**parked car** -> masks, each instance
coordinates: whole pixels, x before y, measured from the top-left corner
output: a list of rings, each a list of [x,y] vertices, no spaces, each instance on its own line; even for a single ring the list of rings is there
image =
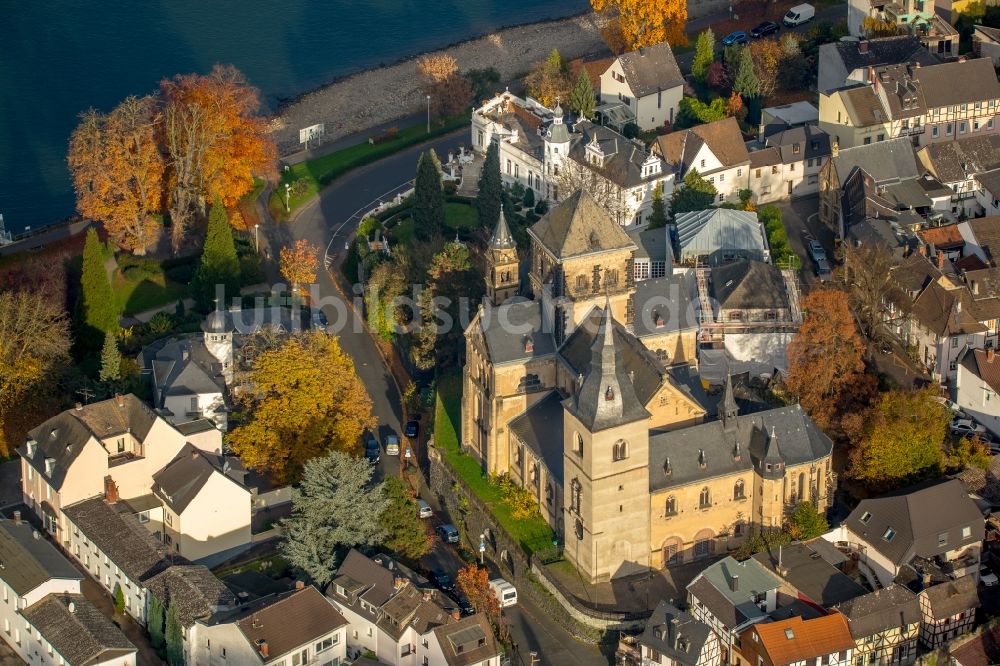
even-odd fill
[[[405,437],[412,439],[417,438],[419,434],[419,422],[415,420],[411,420],[406,423],[404,431]]]
[[[378,464],[380,461],[380,448],[376,439],[367,439],[365,446],[365,456],[368,461],[373,464]]]
[[[1000,579],[987,565],[982,565],[980,569],[980,582],[987,587],[992,587],[1000,583]]]
[[[778,32],[780,28],[774,21],[765,21],[754,27],[750,32],[750,36],[753,38],[761,38]]]
[[[436,569],[431,571],[429,578],[434,585],[444,592],[449,592],[455,589],[455,585],[450,575],[440,569]]]
[[[388,435],[385,440],[386,454],[390,456],[396,456],[398,457],[400,450],[399,438],[394,435]]]
[[[748,39],[747,34],[743,31],[734,31],[723,38],[722,43],[725,46],[730,46],[736,44],[744,45],[748,43]]]
[[[459,533],[456,527],[450,523],[446,523],[438,526],[437,531],[441,538],[446,543],[458,543],[460,539]]]
[[[951,423],[950,430],[953,435],[967,437],[971,437],[977,435],[982,438],[986,437],[986,428],[970,419],[964,419],[960,418],[955,420]]]
[[[940,396],[931,396],[930,399],[946,407],[953,415],[953,420],[962,419],[969,419],[968,415],[960,408],[958,404],[947,398]]]
[[[328,321],[326,316],[320,308],[312,308],[310,311],[310,316],[313,328],[326,332],[328,332]]]
[[[783,18],[783,25],[790,27],[795,27],[803,24],[809,21],[815,17],[815,8],[809,4],[804,3],[795,6],[790,9]]]
[[[433,511],[430,505],[425,500],[421,499],[417,499],[416,502],[418,509],[418,517],[423,519],[425,518],[429,518],[433,516]]]

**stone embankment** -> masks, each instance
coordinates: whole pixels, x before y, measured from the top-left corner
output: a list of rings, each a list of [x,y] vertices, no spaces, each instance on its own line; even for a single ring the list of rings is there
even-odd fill
[[[272,132],[280,154],[287,155],[300,149],[298,129],[325,122],[325,143],[421,111],[424,99],[416,69],[417,56],[391,66],[360,72],[303,95],[280,110],[272,122]],[[515,76],[527,72],[533,64],[545,58],[554,47],[567,59],[605,51],[600,35],[600,20],[592,13],[579,16],[504,29],[490,35],[462,42],[437,52],[452,55],[463,72],[471,69],[493,67],[499,71],[502,81],[509,81]]]

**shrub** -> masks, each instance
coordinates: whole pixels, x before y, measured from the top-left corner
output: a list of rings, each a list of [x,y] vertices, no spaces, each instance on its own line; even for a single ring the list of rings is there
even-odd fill
[[[624,125],[622,129],[622,134],[628,139],[633,139],[638,137],[641,131],[640,127],[636,123],[629,122]]]
[[[259,257],[252,255],[249,255],[239,258],[240,278],[240,282],[243,286],[263,283],[266,279],[263,271]]]
[[[121,269],[121,273],[127,280],[137,282],[155,277],[160,271],[153,271],[144,266],[130,265]]]
[[[164,274],[169,280],[183,284],[189,283],[193,278],[197,268],[192,264],[183,264],[164,270]]]
[[[539,215],[543,215],[548,212],[549,206],[548,202],[543,199],[538,201],[535,207],[535,212]]]
[[[522,203],[525,208],[530,209],[534,207],[535,203],[535,196],[533,188],[526,188],[522,199]]]
[[[144,325],[145,333],[154,338],[161,337],[169,333],[174,329],[175,323],[173,316],[165,312],[159,312],[152,317],[149,322]]]

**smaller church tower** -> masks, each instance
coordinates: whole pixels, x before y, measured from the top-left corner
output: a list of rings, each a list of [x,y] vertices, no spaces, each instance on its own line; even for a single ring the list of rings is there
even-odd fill
[[[486,256],[486,290],[489,301],[496,307],[518,293],[519,287],[519,266],[516,246],[501,208],[499,219],[489,244]]]
[[[226,383],[231,384],[233,377],[233,336],[234,326],[232,320],[224,310],[216,309],[207,316],[202,325],[204,345],[209,353],[218,360]]]
[[[553,111],[553,120],[544,138],[544,166],[546,185],[545,198],[557,202],[573,192],[558,192],[558,177],[570,150],[570,134],[568,126],[564,122],[564,112],[559,102]]]
[[[757,500],[761,504],[757,507],[760,529],[777,529],[781,527],[784,521],[786,466],[786,460],[781,452],[775,430],[773,425],[769,433],[765,430],[754,435],[766,437],[763,457],[757,462],[757,472],[761,486],[761,492],[757,494]]]

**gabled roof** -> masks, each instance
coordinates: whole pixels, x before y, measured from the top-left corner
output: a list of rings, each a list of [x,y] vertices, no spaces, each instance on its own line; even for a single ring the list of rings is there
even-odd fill
[[[919,177],[922,170],[918,164],[911,142],[908,138],[901,137],[880,142],[843,149],[831,159],[841,180],[845,180],[855,168],[861,168],[871,176],[877,184],[881,185]]]
[[[682,255],[700,254],[711,254],[719,250],[728,249],[756,252],[762,256],[766,249],[762,228],[755,212],[733,210],[725,208],[712,208],[707,210],[686,212],[676,216],[675,223],[679,249]]]
[[[650,648],[667,657],[671,663],[683,666],[695,666],[702,662],[701,654],[712,633],[709,626],[697,620],[688,612],[682,612],[670,603],[661,600],[647,622],[644,630],[638,640],[639,644]]]
[[[662,178],[663,172],[644,174],[642,167],[651,157],[642,144],[628,139],[611,128],[595,124],[587,120],[581,120],[575,124],[570,137],[572,143],[568,155],[586,169],[593,169],[588,153],[588,147],[592,145],[599,148],[603,159],[599,171],[601,176],[624,188],[632,188]]]
[[[636,246],[619,224],[614,221],[606,210],[598,204],[591,194],[585,190],[578,190],[551,209],[536,223],[528,229],[528,233],[548,252],[558,260],[600,252],[619,250],[634,250]]]
[[[70,666],[88,666],[92,664],[114,662],[136,652],[136,648],[125,636],[120,629],[89,601],[81,595],[51,594],[20,612],[39,632]]]
[[[163,604],[177,611],[178,620],[185,627],[191,627],[197,620],[206,618],[219,610],[235,605],[238,598],[206,566],[194,564],[180,564],[171,566],[144,582],[144,586]]]
[[[947,620],[960,612],[979,607],[980,603],[977,588],[976,577],[972,575],[966,575],[954,580],[949,580],[923,590],[920,594],[926,596],[933,619],[937,621]]]
[[[696,126],[692,128],[673,132],[657,137],[654,149],[669,163],[680,168],[681,174],[698,166],[692,163],[701,146],[706,144],[723,166],[727,168],[750,163],[750,158],[739,125],[735,118],[730,117],[725,119]]]
[[[336,577],[328,588],[328,592],[338,585],[345,588],[349,593],[356,593],[358,597],[373,606],[379,607],[389,600],[395,592],[394,579],[393,573],[386,568],[352,548],[338,569]]]
[[[1000,43],[1000,29],[977,24],[974,27],[974,32],[979,34],[988,40],[996,43]]]
[[[920,485],[895,492],[878,498],[862,500],[845,521],[846,526],[855,534],[862,538],[897,566],[904,565],[916,556],[929,559],[949,551],[958,550],[983,541],[985,529],[982,514],[968,495],[961,481],[951,479],[945,481]],[[968,529],[968,536],[963,537],[964,529]],[[942,535],[945,543],[939,545]]]
[[[260,663],[268,663],[299,647],[313,642],[348,624],[347,620],[312,585],[299,589],[258,600],[245,606],[226,618],[227,622],[235,623]],[[261,643],[266,641],[268,657],[263,657],[260,652]]]
[[[766,613],[753,602],[756,595],[780,588],[781,580],[752,558],[740,562],[728,556],[705,569],[687,586],[688,591],[731,631],[748,621],[765,617]]]
[[[836,610],[844,614],[847,619],[851,632],[855,639],[859,639],[895,629],[905,625],[918,623],[921,618],[918,596],[903,585],[891,585],[887,588],[878,590],[851,599],[836,606]]]
[[[762,552],[754,555],[754,559],[783,579],[809,601],[818,606],[829,607],[865,594],[866,590],[860,585],[824,558],[827,553],[826,542],[816,538],[816,545],[810,542],[799,543],[781,547],[778,551]]]
[[[949,650],[952,659],[960,666],[990,666],[1000,663],[1000,626],[995,626],[987,628],[977,636],[964,643],[959,647],[954,647]]]
[[[870,85],[848,87],[837,91],[831,91],[830,95],[839,95],[852,124],[857,127],[867,127],[888,122],[885,111],[879,98]]]
[[[929,143],[919,150],[924,153],[928,170],[943,183],[961,182],[973,175],[1000,168],[1000,135],[989,134],[964,138],[953,141]]]
[[[490,360],[496,365],[552,355],[555,351],[556,347],[552,332],[544,329],[541,302],[516,297],[499,306],[486,305],[479,316],[479,326]],[[511,335],[511,327],[515,330],[531,330],[521,335]],[[525,344],[530,341],[531,345]]]
[[[825,57],[836,57],[842,62],[848,74],[857,69],[869,66],[876,66],[916,61],[924,65],[931,65],[939,62],[926,48],[916,36],[905,35],[864,40],[867,48],[863,52],[858,41],[839,41],[822,47],[821,59]]]
[[[180,340],[169,342],[156,352],[148,366],[152,368],[155,385],[161,396],[174,395],[201,395],[219,393],[224,393],[226,386],[221,363],[208,351],[201,336],[191,336]]]
[[[982,248],[988,260],[995,264],[1000,263],[1000,216],[989,216],[986,217],[968,220],[962,224],[967,224],[972,232],[977,244]]]
[[[42,536],[26,521],[17,522],[0,519],[0,579],[13,589],[17,596],[23,596],[49,580],[82,580],[83,576],[47,539]]]
[[[969,348],[965,353],[961,360],[962,366],[994,390],[1000,392],[1000,358],[990,355],[987,350],[979,350]]]
[[[720,265],[712,269],[711,278],[712,294],[718,303],[720,309],[786,309],[790,307],[787,290],[781,271],[773,265],[753,260],[742,260]]]
[[[447,666],[470,666],[499,655],[499,649],[486,617],[481,612],[458,621],[434,628],[434,632],[444,656]]]
[[[231,461],[223,456],[201,450],[187,443],[172,461],[153,475],[153,494],[160,498],[177,514],[182,514],[213,475],[217,474],[249,493],[237,480],[227,474],[230,465],[239,465],[242,470],[241,462],[235,458]]]
[[[927,227],[916,232],[924,243],[934,245],[937,250],[948,250],[959,249],[963,247],[965,242],[957,224],[949,224],[936,227]]]
[[[625,79],[634,95],[640,98],[664,90],[684,85],[684,81],[669,43],[665,41],[660,43],[623,54],[618,57]]]
[[[1000,85],[991,58],[977,58],[916,68],[912,76],[920,85],[928,109],[966,103],[1000,98]]]
[[[764,649],[770,658],[771,663],[780,665],[812,660],[816,658],[852,649],[855,645],[844,616],[836,612],[827,615],[808,620],[797,617],[770,623],[758,623],[743,633],[756,633],[759,637]],[[742,640],[752,640],[745,636]]]
[[[548,471],[561,486],[563,482],[563,417],[564,413],[562,403],[565,397],[557,391],[552,391],[509,422],[508,427],[518,440],[525,444],[545,465]]]
[[[814,159],[821,159],[831,154],[831,147],[830,138],[828,134],[814,125],[806,125],[788,129],[771,135],[766,140],[766,146],[779,148],[782,163],[787,164]]]
[[[965,286],[950,288],[942,285],[940,281],[935,281],[928,284],[912,303],[911,316],[924,327],[939,336],[944,337],[961,334],[981,333],[987,329],[980,321],[979,314],[971,294]]]

